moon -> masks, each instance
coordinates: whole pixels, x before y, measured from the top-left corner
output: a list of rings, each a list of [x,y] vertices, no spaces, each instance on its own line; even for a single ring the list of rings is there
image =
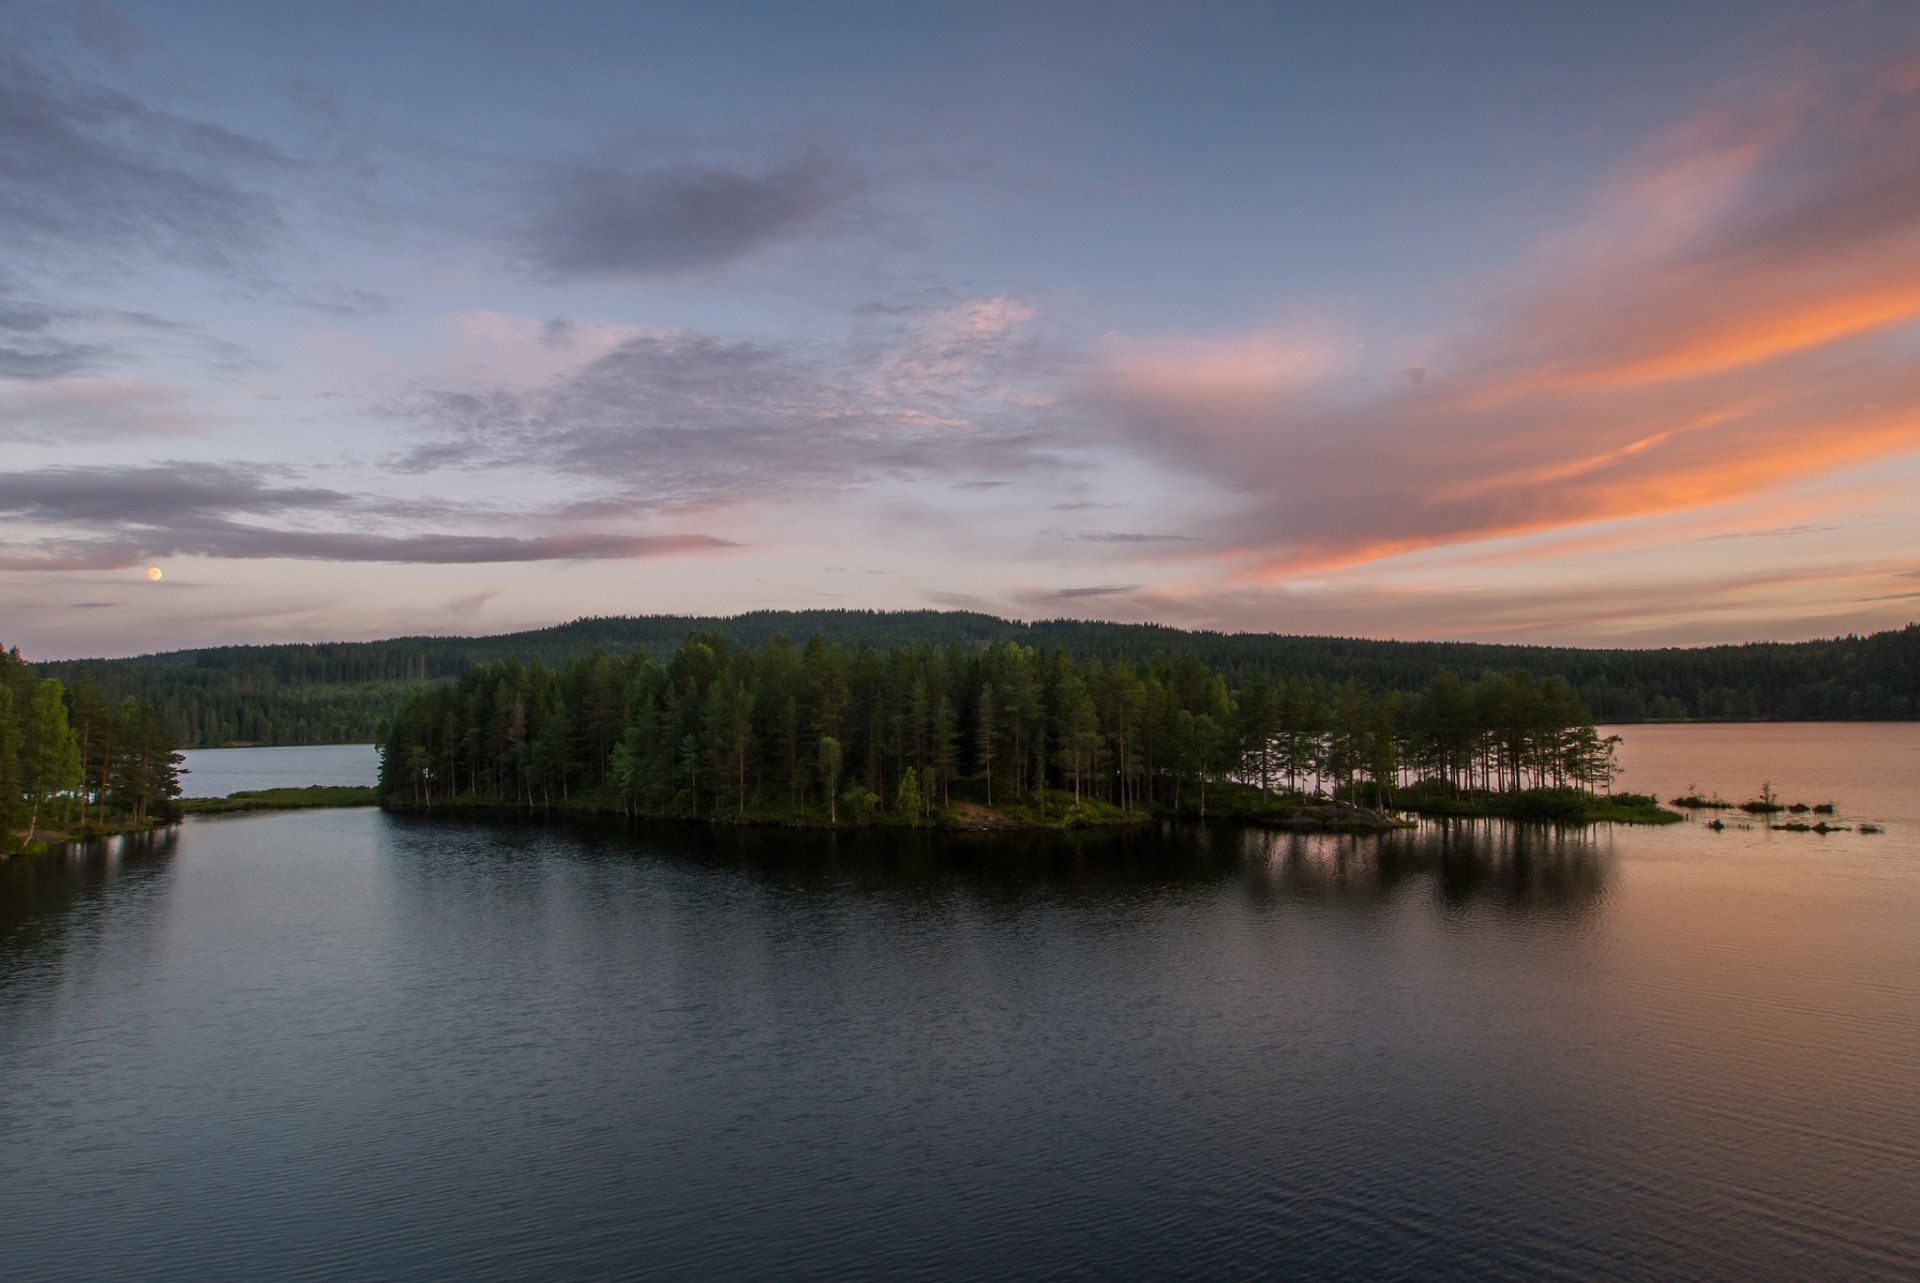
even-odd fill
[[[163,578],[163,573],[162,569],[156,566],[149,566],[145,572],[146,578],[150,581],[157,582]]]

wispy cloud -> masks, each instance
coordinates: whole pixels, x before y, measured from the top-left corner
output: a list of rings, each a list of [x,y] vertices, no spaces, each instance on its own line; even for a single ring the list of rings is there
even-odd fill
[[[98,441],[128,436],[188,434],[204,426],[206,420],[194,406],[192,396],[184,389],[137,379],[85,374],[65,374],[0,385],[0,441],[29,442]]]
[[[704,534],[571,529],[521,537],[488,533],[406,530],[388,534],[363,528],[370,516],[404,511],[404,505],[323,488],[280,485],[261,472],[237,466],[178,464],[131,468],[62,468],[0,475],[0,516],[55,529],[0,546],[0,569],[19,571],[116,570],[165,556],[195,556],[237,560],[284,559],[441,565],[654,558],[738,547],[733,541]],[[317,518],[335,523],[335,529],[292,524]],[[356,517],[359,527],[341,530],[336,523]],[[429,503],[427,510],[444,514],[449,505]],[[263,517],[280,518],[281,525],[262,524]]]
[[[1912,600],[1899,590],[1899,572],[1881,561],[1841,561],[1798,570],[1767,566],[1740,572],[1680,573],[1666,578],[1597,572],[1559,583],[1464,583],[1445,577],[1425,582],[1344,581],[1303,587],[1263,584],[1224,585],[1212,580],[1154,584],[1100,601],[1098,609],[1108,618],[1183,626],[1308,635],[1501,641],[1580,645],[1715,644],[1767,636],[1787,640],[1833,635],[1861,616],[1859,602]],[[1901,607],[1873,613],[1872,627],[1897,627],[1908,618]],[[1045,607],[1041,596],[1024,599],[1031,610]]]
[[[0,553],[0,569],[15,571],[89,571],[123,569],[166,556],[193,556],[240,560],[285,559],[317,561],[399,563],[438,565],[632,559],[672,556],[737,547],[730,541],[706,535],[637,535],[581,533],[520,537],[461,534],[372,535],[341,531],[307,531],[272,528],[211,519],[200,519],[149,530],[133,530],[116,538],[41,541],[36,550],[25,555]]]
[[[93,255],[137,251],[204,266],[231,267],[262,248],[284,225],[279,209],[254,180],[265,174],[285,171],[292,162],[269,143],[163,110],[114,89],[73,79],[50,61],[35,58],[32,46],[10,40],[0,51],[0,205],[0,240],[49,252],[77,250]]]
[[[774,244],[815,232],[834,214],[845,211],[866,185],[847,165],[814,148],[783,162],[757,169],[685,164],[650,169],[614,160],[575,166],[543,178],[539,211],[518,236],[518,247],[531,267],[545,276],[564,279],[672,276],[725,265]]]
[[[647,332],[619,338],[609,350],[532,388],[501,382],[419,392],[389,410],[423,429],[427,438],[396,461],[403,470],[537,468],[614,487],[632,503],[683,504],[736,500],[803,489],[842,489],[877,478],[931,477],[959,487],[993,487],[1048,463],[1048,452],[1066,444],[1061,424],[1049,409],[1060,383],[1053,353],[1020,333],[1029,312],[1004,300],[985,300],[876,319],[841,342],[751,340],[693,331]]]
[[[1113,584],[1062,588],[1045,595],[1054,600],[1068,600],[1117,596],[1137,592],[1143,585],[1137,584]]]
[[[334,489],[277,485],[262,471],[237,465],[177,462],[139,467],[55,467],[26,472],[0,473],[0,515],[51,523],[111,522],[150,525],[225,513],[265,514],[340,508],[352,502],[352,497]]]
[[[1187,535],[1134,532],[1089,532],[1064,534],[1062,537],[1073,541],[1122,545],[1131,545],[1182,542],[1197,542],[1196,537]]]
[[[1292,343],[1242,339],[1119,353],[1086,394],[1137,448],[1244,497],[1213,532],[1263,575],[1284,576],[1427,547],[1606,519],[1643,516],[1749,497],[1804,476],[1920,447],[1920,367],[1912,346],[1920,312],[1920,86],[1910,74],[1887,74],[1849,97],[1799,93],[1675,131],[1643,169],[1614,186],[1589,225],[1551,242],[1485,325],[1435,340],[1419,362],[1424,379],[1366,379],[1333,337]]]
[[[1832,532],[1845,528],[1835,524],[1814,524],[1808,523],[1767,529],[1736,531],[1698,537],[1692,542],[1715,542],[1735,540],[1770,538],[1786,538],[1809,534]]]

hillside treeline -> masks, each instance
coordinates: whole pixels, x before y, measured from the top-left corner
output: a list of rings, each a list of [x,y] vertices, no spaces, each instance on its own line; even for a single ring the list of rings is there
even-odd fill
[[[87,675],[113,700],[132,695],[150,702],[171,736],[189,746],[365,741],[412,690],[427,682],[457,678],[479,663],[538,659],[554,670],[599,651],[621,654],[637,649],[664,664],[691,632],[717,635],[733,646],[761,647],[780,635],[886,649],[904,644],[979,649],[997,642],[1065,651],[1076,658],[1151,663],[1167,655],[1190,653],[1238,689],[1263,676],[1275,684],[1294,678],[1331,684],[1354,680],[1371,689],[1417,692],[1442,670],[1475,676],[1519,669],[1564,679],[1601,722],[1660,720],[1900,720],[1920,716],[1920,627],[1830,640],[1679,649],[1587,649],[1189,632],[1159,626],[1057,621],[1024,624],[966,612],[754,612],[724,620],[665,616],[583,619],[555,628],[483,638],[404,638],[378,642],[224,647],[123,660],[64,661],[40,665],[41,672],[70,682]]]
[[[560,669],[512,660],[473,667],[458,680],[417,691],[401,706],[383,745],[380,789],[389,804],[431,806],[463,799],[523,806],[584,805],[646,815],[863,821],[881,813],[915,821],[958,802],[1055,808],[1094,802],[1126,811],[1203,809],[1207,783],[1232,778],[1265,792],[1325,790],[1350,799],[1387,798],[1420,780],[1427,791],[1590,788],[1610,779],[1611,749],[1567,682],[1517,671],[1468,684],[1443,670],[1417,696],[1296,676],[1277,682],[1259,673],[1237,690],[1196,656],[1078,660],[1064,650],[996,643],[986,648],[834,644],[815,636],[804,648],[779,639],[751,651],[705,633],[689,639],[663,665],[641,651],[621,661],[598,653]]]
[[[42,678],[13,651],[0,652],[0,853],[12,852],[41,830],[60,830],[171,818],[174,798],[179,795],[178,766],[181,759],[151,706],[133,697],[110,706],[96,685],[83,678],[70,688],[56,678]]]

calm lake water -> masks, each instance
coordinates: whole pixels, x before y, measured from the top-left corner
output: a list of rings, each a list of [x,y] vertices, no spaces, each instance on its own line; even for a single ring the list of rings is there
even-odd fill
[[[183,797],[225,797],[234,792],[321,784],[371,786],[377,782],[378,752],[372,743],[291,747],[186,750],[183,768]]]
[[[168,835],[0,866],[0,1185],[7,1193],[7,1279],[883,1278],[1265,1276],[1355,1279],[1913,1279],[1920,1259],[1920,726],[1630,727],[1623,755],[1631,787],[1752,795],[1760,786],[1887,825],[1885,834],[1787,834],[1756,827],[1568,832],[1467,823],[1375,838],[1278,835],[1232,828],[996,839],[445,822],[358,811],[195,818]]]

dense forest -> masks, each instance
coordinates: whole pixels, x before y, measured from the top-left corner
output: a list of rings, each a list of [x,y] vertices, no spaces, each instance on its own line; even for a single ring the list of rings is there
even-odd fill
[[[1196,656],[1078,660],[1062,648],[904,644],[886,649],[814,639],[798,648],[782,637],[750,650],[712,633],[692,636],[662,665],[640,650],[623,660],[598,652],[559,669],[515,660],[487,663],[409,697],[383,743],[381,792],[388,805],[429,807],[464,802],[618,810],[626,814],[861,823],[883,815],[917,824],[964,803],[1059,814],[1069,808],[1206,813],[1207,789],[1232,780],[1260,795],[1306,792],[1397,806],[1416,796],[1600,788],[1612,779],[1612,751],[1567,681],[1515,671],[1468,684],[1442,669],[1418,696],[1296,676],[1277,682],[1257,672],[1238,690]]]
[[[151,706],[132,696],[111,707],[95,684],[83,677],[70,687],[58,679],[38,677],[16,651],[0,652],[0,855],[34,844],[36,832],[68,833],[141,826],[172,817],[179,792],[178,767],[181,759]]]
[[[1193,632],[1163,627],[1060,620],[1021,623],[965,612],[754,612],[722,620],[671,616],[591,618],[544,630],[479,638],[408,637],[379,642],[222,647],[119,660],[76,660],[40,664],[40,672],[71,684],[84,675],[115,700],[131,695],[151,702],[169,735],[185,746],[366,741],[422,683],[459,678],[478,664],[516,659],[558,668],[599,651],[621,655],[637,649],[664,663],[691,632],[716,635],[733,646],[760,647],[780,636],[886,648],[906,644],[981,650],[996,642],[1066,652],[1077,659],[1150,663],[1170,655],[1191,654],[1239,690],[1258,677],[1338,683],[1353,680],[1376,690],[1418,692],[1443,669],[1473,677],[1519,669],[1566,680],[1599,721],[1619,723],[1652,720],[1805,720],[1908,719],[1920,715],[1920,625],[1863,637],[1681,649],[1589,649]]]

